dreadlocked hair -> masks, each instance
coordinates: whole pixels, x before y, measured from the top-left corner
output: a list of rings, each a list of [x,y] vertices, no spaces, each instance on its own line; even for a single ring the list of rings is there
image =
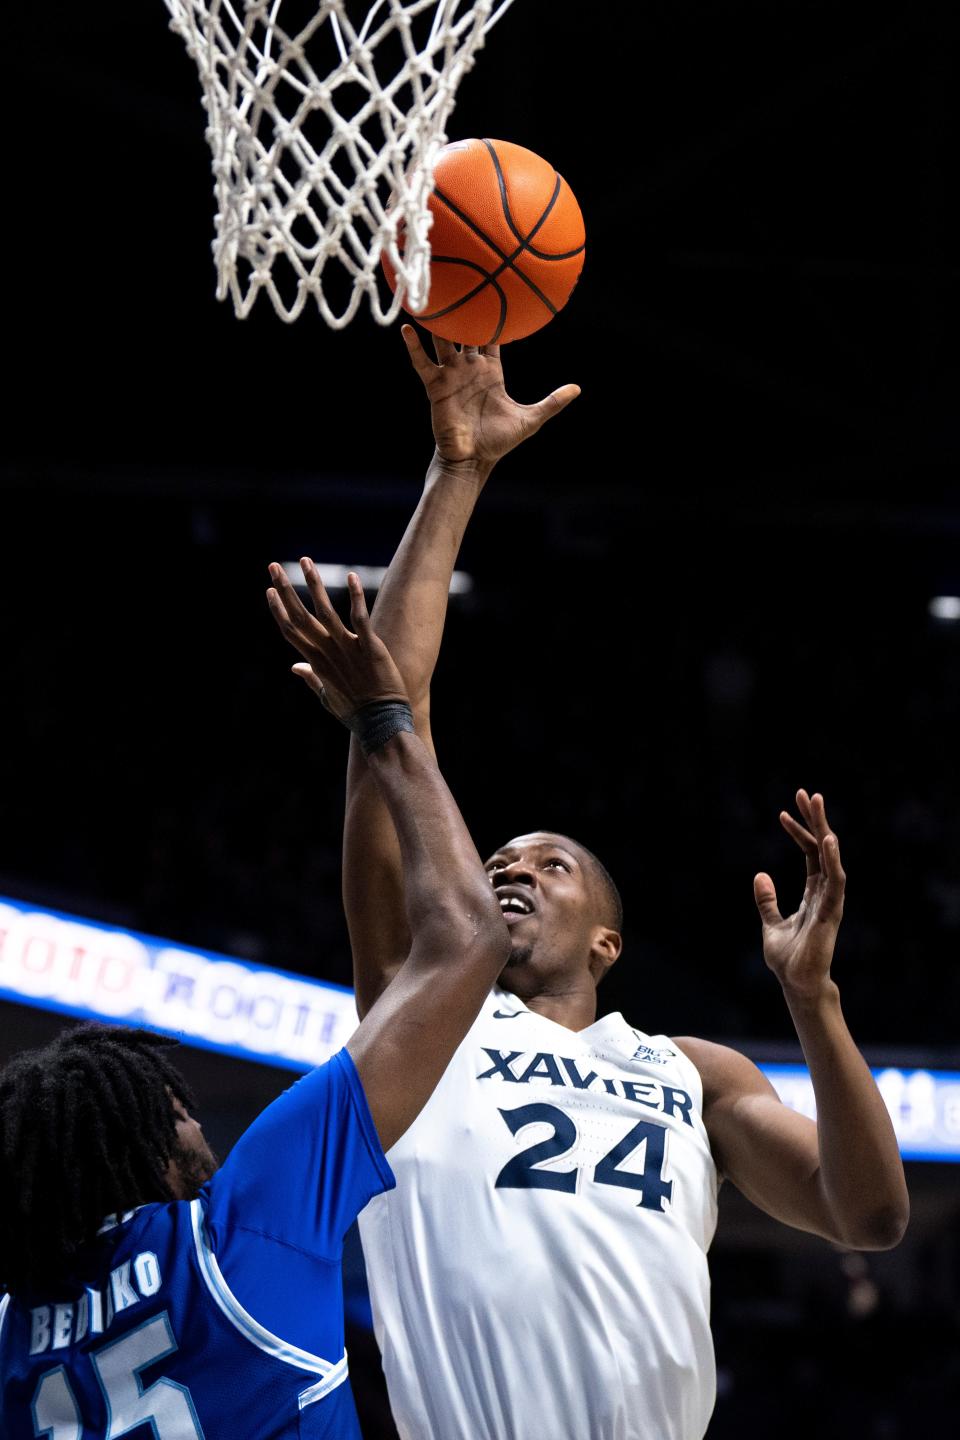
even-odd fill
[[[13,1292],[51,1293],[68,1278],[75,1258],[93,1242],[105,1217],[153,1201],[173,1198],[164,1174],[177,1142],[173,1096],[191,1113],[196,1107],[189,1086],[163,1053],[177,1042],[151,1032],[117,1026],[87,1024],[64,1031],[51,1045],[16,1056],[0,1073],[0,1287]]]

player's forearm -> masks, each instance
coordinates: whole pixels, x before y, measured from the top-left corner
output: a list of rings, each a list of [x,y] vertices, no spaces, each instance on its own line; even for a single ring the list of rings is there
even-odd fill
[[[428,471],[423,494],[381,586],[373,612],[374,625],[398,664],[414,708],[425,702],[440,647],[452,574],[467,525],[491,468],[475,462],[447,463],[435,456]]]
[[[837,1238],[856,1249],[883,1249],[899,1243],[909,1217],[909,1200],[898,1144],[886,1106],[845,1022],[836,985],[830,980],[819,998],[785,995],[809,1069],[816,1099],[820,1169],[819,1180],[825,1200],[837,1226]]]
[[[385,576],[373,612],[374,624],[396,660],[411,700],[417,733],[432,752],[429,718],[429,687],[439,651],[445,621],[451,577],[466,527],[490,469],[469,462],[449,466],[435,456],[428,472],[424,493]],[[401,850],[382,795],[354,738],[349,758],[344,836],[343,898],[353,957],[354,983],[360,1015],[365,1014],[411,948],[410,898],[401,863]]]
[[[390,813],[399,843],[406,913],[410,932],[422,940],[425,932],[435,930],[449,953],[472,943],[478,933],[487,928],[507,942],[507,932],[497,900],[460,813],[430,753],[416,735],[402,732],[368,758],[368,765]]]

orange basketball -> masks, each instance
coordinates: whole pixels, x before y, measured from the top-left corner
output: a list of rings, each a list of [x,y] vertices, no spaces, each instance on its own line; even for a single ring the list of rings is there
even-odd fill
[[[426,307],[414,318],[430,332],[465,345],[504,343],[525,337],[548,323],[564,307],[578,280],[584,260],[585,232],[581,211],[569,186],[549,163],[531,151],[510,142],[473,139],[451,143],[441,150],[435,173],[435,190],[431,198],[431,284]],[[390,287],[395,288],[394,271],[385,256],[383,264]]]

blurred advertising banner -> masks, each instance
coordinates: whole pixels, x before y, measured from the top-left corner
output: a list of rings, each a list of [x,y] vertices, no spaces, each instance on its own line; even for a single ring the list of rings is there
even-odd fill
[[[890,1114],[904,1159],[960,1162],[960,1071],[918,1068],[874,1067],[872,1073]],[[784,1102],[792,1108],[814,1119],[816,1114],[813,1089],[807,1069],[800,1064],[764,1064],[760,1066]]]
[[[298,1071],[311,1069],[341,1048],[358,1023],[351,990],[235,959],[0,897],[0,997],[82,1018],[139,1025],[169,1033],[190,1044]]]
[[[0,897],[0,997],[82,1018],[142,1025],[170,1034],[190,1044],[297,1071],[320,1064],[343,1045],[358,1024],[351,990],[284,972]],[[886,1067],[872,1071],[892,1117],[904,1159],[960,1162],[960,1071]],[[814,1089],[803,1065],[765,1063],[760,1066],[784,1102],[804,1114],[815,1117]]]

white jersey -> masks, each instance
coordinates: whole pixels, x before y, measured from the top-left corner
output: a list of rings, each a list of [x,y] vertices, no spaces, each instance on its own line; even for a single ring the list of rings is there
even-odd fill
[[[706,1255],[717,1221],[717,1175],[702,1117],[702,1087],[697,1069],[666,1036],[645,1036],[614,1013],[575,1033],[531,1011],[513,996],[495,988],[417,1121],[388,1153],[398,1188],[373,1199],[359,1217],[375,1323],[394,1415],[402,1440],[672,1440],[701,1440],[715,1399],[715,1365],[709,1323],[709,1279]]]

